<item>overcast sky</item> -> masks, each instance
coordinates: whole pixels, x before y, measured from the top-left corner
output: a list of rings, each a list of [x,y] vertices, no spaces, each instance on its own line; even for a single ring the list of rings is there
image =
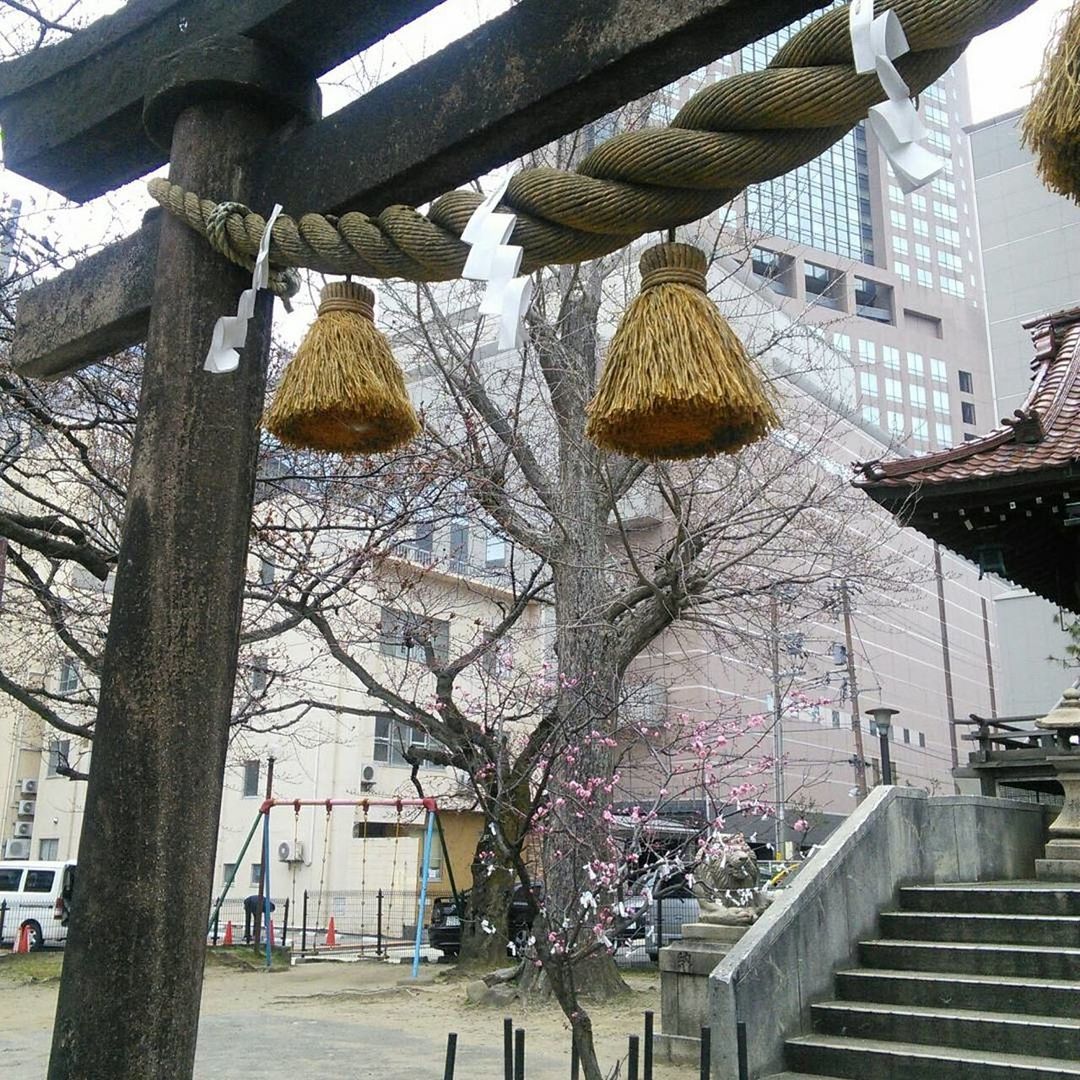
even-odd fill
[[[973,120],[977,122],[1022,107],[1030,98],[1030,85],[1037,75],[1053,25],[1059,14],[1070,6],[1071,0],[1038,0],[1034,5],[1005,25],[976,39],[967,53],[972,100]]]

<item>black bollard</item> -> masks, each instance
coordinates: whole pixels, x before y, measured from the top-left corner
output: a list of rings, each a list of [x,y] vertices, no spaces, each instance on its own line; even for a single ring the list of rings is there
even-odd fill
[[[639,1058],[639,1037],[633,1034],[629,1039],[628,1062],[628,1069],[627,1076],[628,1080],[639,1080],[638,1074]]]
[[[444,1080],[454,1080],[455,1063],[456,1059],[457,1033],[452,1032],[448,1034],[447,1043],[444,1073]]]
[[[710,1080],[711,1070],[711,1028],[706,1026],[701,1028],[700,1051],[700,1080]]]
[[[503,1022],[504,1060],[504,1080],[514,1080],[513,1071],[513,1023],[512,1018],[508,1017]]]
[[[654,1014],[651,1010],[645,1012],[644,1035],[644,1061],[643,1080],[653,1080],[654,1029]]]
[[[739,1021],[736,1026],[737,1028],[737,1046],[738,1068],[739,1080],[749,1080],[748,1054],[746,1025],[744,1021]]]
[[[522,1027],[515,1030],[514,1051],[514,1080],[525,1080],[525,1031]]]

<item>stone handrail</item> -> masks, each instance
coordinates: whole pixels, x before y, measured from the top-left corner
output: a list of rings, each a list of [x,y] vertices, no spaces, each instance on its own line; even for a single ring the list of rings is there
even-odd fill
[[[928,797],[924,791],[879,786],[827,841],[752,928],[720,962],[710,977],[709,1012],[712,1029],[712,1067],[715,1080],[739,1080],[736,1037],[736,1021],[746,1023],[749,1076],[757,1077],[783,1071],[783,1040],[810,1029],[810,1004],[832,997],[834,971],[854,960],[859,941],[876,935],[879,912],[895,902],[901,885],[1031,878],[1045,841],[1045,808],[1034,804],[980,796]]]

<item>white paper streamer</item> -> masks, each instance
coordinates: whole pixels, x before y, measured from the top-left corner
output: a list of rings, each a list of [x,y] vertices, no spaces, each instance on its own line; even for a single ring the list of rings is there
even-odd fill
[[[204,371],[216,374],[230,373],[239,367],[239,350],[246,342],[248,324],[253,314],[258,290],[266,287],[269,280],[269,253],[272,227],[282,209],[281,205],[275,205],[266,224],[253,269],[252,288],[244,290],[239,298],[236,316],[221,316],[215,324],[211,344],[204,363]]]
[[[518,277],[523,254],[522,247],[508,244],[516,221],[515,215],[495,211],[511,180],[508,174],[474,211],[462,233],[462,240],[471,246],[462,275],[465,279],[487,281],[487,287],[479,307],[479,314],[499,317],[498,345],[500,349],[520,348],[524,342],[523,319],[532,297],[533,287],[530,277]]]
[[[876,73],[889,100],[870,109],[868,121],[896,174],[900,186],[907,195],[923,186],[943,170],[946,162],[920,144],[928,133],[910,98],[910,90],[893,62],[911,50],[896,12],[890,9],[875,19],[873,0],[852,0],[849,11],[850,30],[856,71],[860,74]]]

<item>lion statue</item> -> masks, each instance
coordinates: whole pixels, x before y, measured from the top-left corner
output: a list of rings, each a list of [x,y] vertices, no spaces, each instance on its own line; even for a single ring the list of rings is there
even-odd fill
[[[704,923],[731,925],[747,925],[755,921],[766,905],[758,887],[759,882],[757,858],[742,834],[713,833],[704,846],[692,890],[700,905],[700,921]]]

